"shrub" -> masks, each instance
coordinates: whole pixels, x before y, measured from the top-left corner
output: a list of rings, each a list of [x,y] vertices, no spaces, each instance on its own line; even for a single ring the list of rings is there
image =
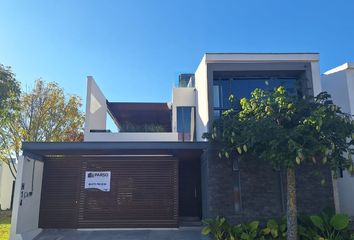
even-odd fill
[[[228,234],[228,240],[240,240],[238,239],[247,240],[254,240],[259,239],[260,236],[259,221],[254,221],[247,223],[243,224],[239,224],[230,228],[230,230]]]
[[[202,232],[203,235],[208,235],[214,240],[285,240],[287,228],[286,223],[286,219],[284,218],[279,221],[273,219],[269,219],[264,227],[265,228],[260,228],[260,221],[252,221],[248,223],[243,223],[233,226],[228,223],[224,217],[217,217],[214,219],[208,219],[203,221],[204,225]],[[349,230],[349,217],[344,214],[335,214],[328,210],[324,210],[319,215],[303,216],[299,217],[299,240],[354,240],[354,234],[351,234]]]
[[[299,218],[299,234],[301,240],[347,240],[351,239],[354,240],[354,235],[350,233],[349,228],[349,219],[348,215],[344,214],[336,214],[329,210],[325,210],[320,213],[321,214],[308,216],[303,216]]]
[[[203,221],[204,226],[205,225],[202,229],[202,234],[207,236],[208,235],[214,240],[222,240],[227,239],[227,235],[229,235],[230,229],[230,227],[225,218],[217,216],[215,219],[208,219]]]
[[[268,240],[275,239],[285,240],[286,238],[286,229],[287,231],[286,223],[286,219],[284,218],[278,223],[276,220],[272,219],[268,220],[266,226],[262,231],[262,236],[266,239]]]

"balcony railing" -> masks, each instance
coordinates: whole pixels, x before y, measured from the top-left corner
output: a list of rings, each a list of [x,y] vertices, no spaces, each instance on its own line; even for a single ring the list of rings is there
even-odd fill
[[[85,133],[84,140],[85,141],[106,141],[129,142],[148,142],[153,141],[157,142],[159,141],[164,142],[168,142],[181,141],[183,140],[179,140],[179,134],[176,132],[117,132],[113,133],[109,132],[88,132],[90,133]]]

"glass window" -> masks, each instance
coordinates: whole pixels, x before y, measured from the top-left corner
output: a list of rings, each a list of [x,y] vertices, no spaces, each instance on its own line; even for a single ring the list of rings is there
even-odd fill
[[[214,110],[213,113],[213,117],[214,119],[218,119],[221,115],[221,111],[219,110]]]
[[[221,99],[220,97],[221,103],[221,107],[226,108],[227,108],[231,105],[229,105],[229,100],[228,100],[231,93],[230,92],[230,87],[229,89],[230,84],[229,80],[222,80],[220,81]]]
[[[181,140],[186,141],[184,140],[188,140],[193,141],[195,136],[194,137],[195,127],[195,108],[193,107],[177,107],[177,131],[181,136]]]
[[[220,107],[220,95],[219,93],[220,89],[219,85],[214,85],[213,88],[213,95],[214,103],[214,107]]]
[[[251,97],[251,92],[255,89],[257,88],[269,91],[271,91],[275,88],[279,86],[284,86],[289,94],[293,94],[296,93],[295,90],[295,86],[296,80],[294,79],[233,79],[231,82],[231,93],[238,99],[240,99],[244,97],[248,98]]]
[[[190,132],[191,126],[191,107],[177,107],[177,132],[186,133],[186,132]]]
[[[297,95],[297,82],[295,78],[232,78],[230,79],[220,79],[214,80],[213,86],[214,112],[213,111],[214,118],[220,117],[222,112],[230,107],[229,97],[232,93],[235,97],[237,101],[244,97],[249,98],[251,97],[251,92],[257,88],[265,90],[270,91],[279,86],[284,86],[290,95]]]

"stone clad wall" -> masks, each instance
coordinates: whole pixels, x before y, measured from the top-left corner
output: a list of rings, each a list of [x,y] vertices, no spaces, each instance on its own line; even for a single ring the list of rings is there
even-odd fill
[[[241,161],[239,164],[241,204],[241,210],[236,214],[234,207],[234,184],[237,174],[232,167],[232,160],[224,159],[219,159],[211,149],[208,154],[207,181],[206,187],[208,192],[207,197],[207,213],[203,215],[208,218],[218,216],[224,216],[236,223],[245,221],[256,220],[264,221],[270,218],[278,218],[285,215],[286,207],[286,176],[284,172],[275,171],[268,163],[257,161]],[[317,213],[326,207],[330,207],[334,209],[334,203],[332,182],[330,170],[324,167],[320,167],[320,174],[315,172],[308,166],[301,166],[297,171],[297,203],[299,213]],[[326,180],[324,185],[321,185],[322,176]]]

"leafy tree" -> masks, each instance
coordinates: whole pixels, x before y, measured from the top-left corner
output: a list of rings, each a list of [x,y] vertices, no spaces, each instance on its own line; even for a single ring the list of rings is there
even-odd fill
[[[19,105],[20,91],[20,86],[19,82],[15,79],[15,74],[12,72],[10,67],[6,67],[0,63],[0,139],[1,140],[7,137],[6,125],[10,122],[8,121],[12,121],[14,113],[18,110]],[[14,172],[14,167],[13,162],[11,162],[9,157],[5,155],[0,158],[5,164],[9,166],[12,173]],[[6,142],[0,140],[0,150],[6,148]]]
[[[11,121],[9,121],[4,128],[4,134],[1,136],[3,145],[0,151],[0,157],[3,159],[11,159],[11,162],[16,162],[20,155],[21,151],[21,142],[26,141],[42,142],[73,141],[82,141],[83,137],[83,128],[84,116],[80,110],[81,104],[81,100],[78,96],[72,95],[66,95],[63,90],[55,82],[46,83],[41,80],[37,80],[34,89],[26,93],[22,94],[20,98],[18,111],[13,113]],[[12,167],[14,178],[16,171],[14,164]]]
[[[329,166],[336,178],[339,168],[353,171],[352,155],[354,152],[351,146],[354,142],[354,123],[351,116],[342,112],[339,107],[333,104],[328,93],[324,92],[315,97],[300,98],[288,95],[283,87],[279,87],[270,92],[257,89],[252,92],[250,99],[242,98],[239,103],[239,112],[233,108],[225,111],[220,119],[214,122],[212,131],[205,136],[220,147],[219,158],[229,158],[234,153],[238,154],[240,160],[246,160],[250,158],[254,158],[267,161],[276,169],[285,169],[287,173],[287,240],[297,240],[297,217],[295,169],[300,165],[305,163],[313,166],[314,170],[321,165]],[[234,96],[230,95],[230,101],[234,103]]]

